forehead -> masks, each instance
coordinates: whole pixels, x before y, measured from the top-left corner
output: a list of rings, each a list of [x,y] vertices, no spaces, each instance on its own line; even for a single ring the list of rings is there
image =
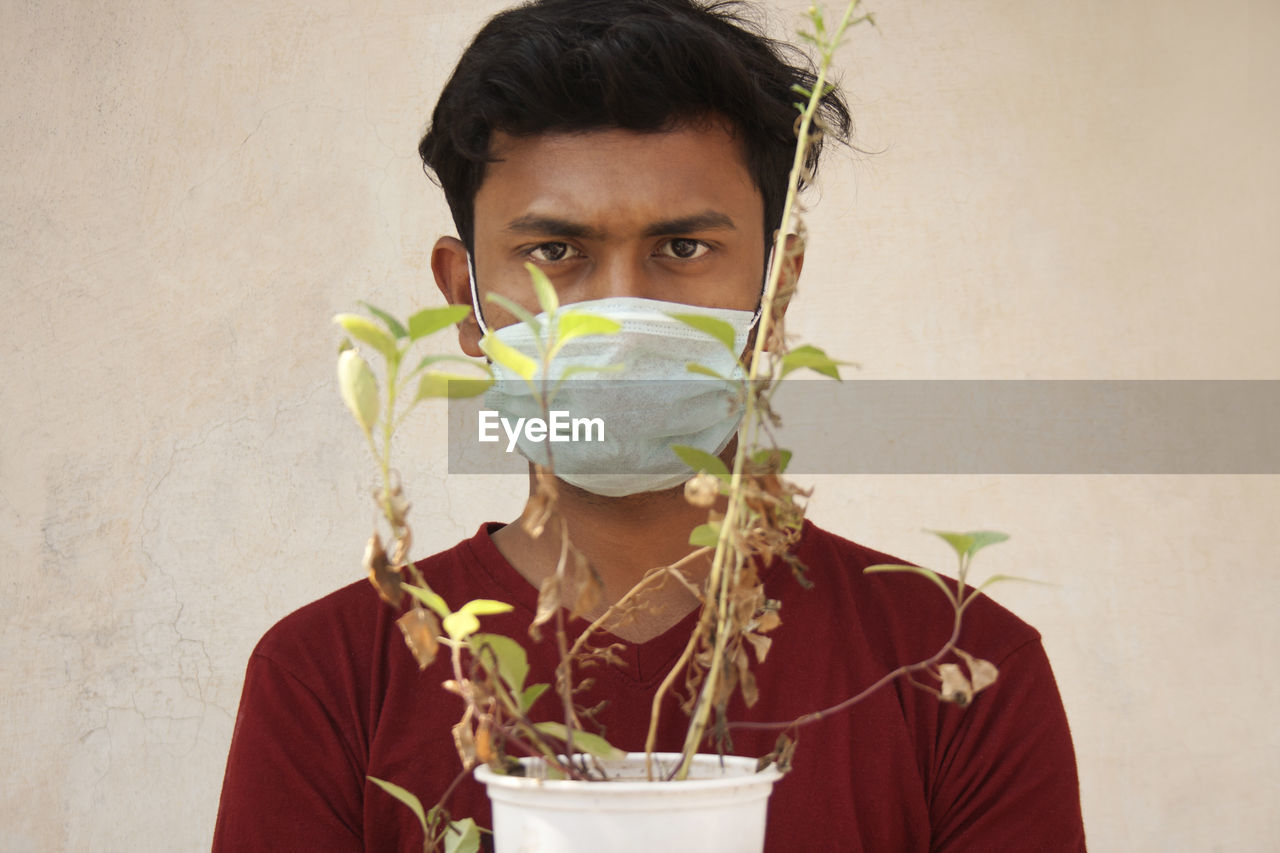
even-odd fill
[[[721,122],[711,122],[656,132],[639,132],[615,128],[571,133],[559,132],[520,137],[496,133],[490,150],[497,161],[489,164],[475,200],[476,231],[499,228],[511,219],[532,213],[555,216],[598,226],[612,233],[667,219],[682,213],[715,210],[729,214],[741,228],[763,225],[763,200],[747,166],[744,144]]]

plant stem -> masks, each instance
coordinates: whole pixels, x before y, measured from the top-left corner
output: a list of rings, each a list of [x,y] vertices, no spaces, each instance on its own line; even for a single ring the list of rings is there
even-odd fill
[[[773,254],[774,260],[761,302],[760,319],[747,376],[743,418],[746,440],[740,439],[736,448],[729,490],[729,503],[722,521],[708,585],[714,596],[705,606],[713,609],[716,628],[714,647],[687,730],[680,765],[675,774],[676,779],[685,779],[702,741],[720,688],[719,683],[729,643],[740,631],[740,626],[731,625],[732,611],[730,596],[737,586],[743,560],[733,539],[736,535],[739,516],[745,511],[741,482],[747,447],[754,441],[756,414],[756,379],[760,372],[773,314],[773,307],[786,257],[786,246],[797,196],[808,152],[813,119],[821,103],[834,50],[849,23],[858,0],[853,0],[848,6],[830,41],[823,45],[817,76],[797,131],[797,143]],[[655,697],[648,743],[652,743],[659,704],[671,680],[669,676]],[[732,566],[726,565],[731,553],[735,559]],[[687,660],[693,641],[681,661]]]

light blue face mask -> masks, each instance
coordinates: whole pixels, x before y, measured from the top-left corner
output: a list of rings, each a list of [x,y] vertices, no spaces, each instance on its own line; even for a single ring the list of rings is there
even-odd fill
[[[527,459],[546,466],[550,447],[557,478],[601,496],[614,497],[667,489],[680,485],[694,473],[671,451],[671,445],[688,445],[718,456],[736,432],[743,413],[735,388],[713,377],[688,372],[686,364],[694,361],[734,380],[744,377],[738,361],[720,342],[668,315],[690,314],[721,319],[734,329],[736,353],[742,353],[760,312],[712,308],[633,297],[612,297],[576,303],[561,308],[608,317],[622,326],[616,334],[584,336],[569,341],[553,362],[548,384],[552,386],[568,372],[551,401],[550,411],[560,412],[566,440],[532,440],[527,432],[520,432],[516,446]],[[520,419],[546,419],[526,381],[494,362],[496,381],[484,398],[485,406],[512,425]],[[533,358],[538,358],[534,334],[523,322],[495,330],[496,338]],[[481,331],[488,331],[478,309],[479,301],[472,272],[472,297]],[[589,369],[624,364],[620,371],[603,373]],[[539,313],[538,320],[546,327],[549,317]]]

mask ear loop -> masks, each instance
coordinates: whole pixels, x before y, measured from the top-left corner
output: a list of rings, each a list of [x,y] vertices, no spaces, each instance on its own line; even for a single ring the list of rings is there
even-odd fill
[[[469,278],[470,292],[473,310],[482,335],[487,335],[489,331],[487,326],[484,321],[480,305],[477,286],[474,262],[474,260],[468,251],[467,256]]]
[[[762,280],[756,308],[748,328],[748,333],[756,327],[761,316],[763,308],[763,298],[769,280],[771,275],[775,256],[776,244],[771,244],[769,254],[767,259],[764,277]]]

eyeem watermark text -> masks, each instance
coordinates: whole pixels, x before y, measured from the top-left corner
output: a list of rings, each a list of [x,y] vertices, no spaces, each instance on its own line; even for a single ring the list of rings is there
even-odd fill
[[[509,440],[505,452],[513,452],[522,433],[528,441],[538,443],[549,441],[553,442],[604,441],[604,423],[602,418],[570,418],[569,412],[561,410],[549,411],[549,420],[538,418],[517,418],[514,424],[494,410],[480,410],[478,421],[478,441],[483,442],[497,442],[501,439],[498,433],[499,424]]]

